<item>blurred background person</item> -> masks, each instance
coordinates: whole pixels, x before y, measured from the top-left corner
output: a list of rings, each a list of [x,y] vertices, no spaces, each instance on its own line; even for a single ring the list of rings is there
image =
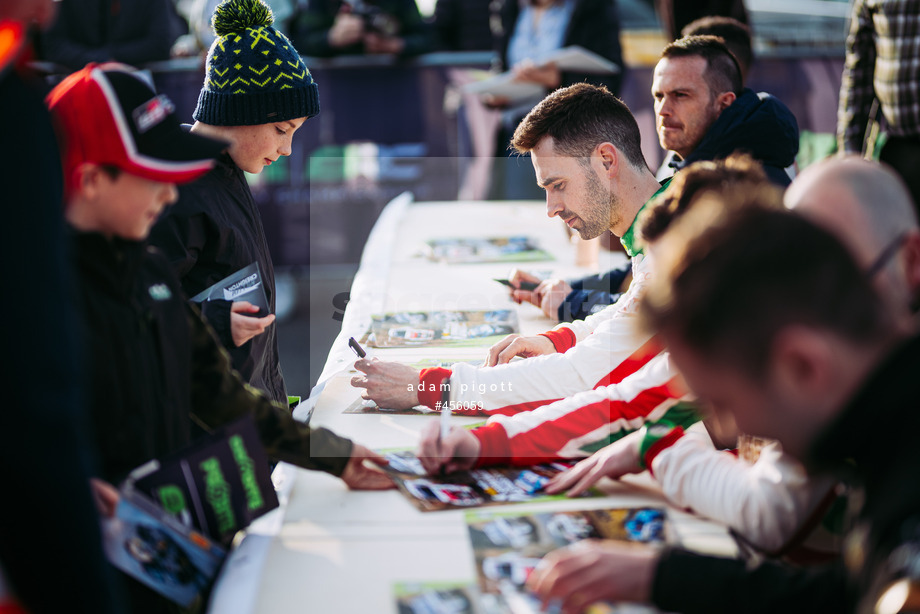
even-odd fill
[[[169,59],[172,44],[188,30],[170,0],[61,0],[58,5],[58,17],[42,38],[42,59],[76,70],[91,62],[119,61],[135,65],[142,65],[150,62]]]
[[[437,48],[447,51],[489,51],[493,49],[493,35],[491,25],[493,21],[498,19],[498,11],[502,5],[502,0],[436,0],[432,22]]]
[[[423,20],[414,0],[307,0],[306,5],[297,8],[291,22],[291,40],[304,56],[326,57],[347,54],[387,54],[409,56],[432,51],[433,45],[429,27]]]
[[[175,57],[190,56],[206,53],[216,37],[211,24],[211,18],[216,8],[223,0],[197,0],[183,1],[179,0],[176,5],[178,13],[188,22],[188,33],[177,39],[173,46],[171,54]],[[287,33],[287,25],[293,13],[295,0],[272,0],[266,3],[271,9],[276,24],[281,31]]]
[[[619,95],[622,80],[623,62],[620,41],[620,22],[615,0],[504,0],[500,12],[500,29],[495,30],[500,70],[513,70],[517,81],[539,84],[545,91],[536,98],[511,106],[508,100],[494,98],[485,102],[502,110],[502,118],[497,132],[490,199],[543,199],[542,191],[534,185],[530,160],[510,151],[510,140],[516,126],[537,102],[553,90],[582,82],[605,86],[615,95]],[[621,68],[619,73],[607,75],[562,72],[552,63],[539,65],[535,62],[550,52],[573,45],[580,46],[609,60]]]
[[[687,35],[681,31],[689,24],[700,18],[710,16],[723,16],[733,18],[746,25],[749,20],[743,0],[706,0],[690,2],[683,0],[655,0],[655,8],[665,34],[672,40]]]
[[[856,0],[853,6],[850,29],[846,44],[846,57],[839,98],[837,134],[838,148],[843,153],[865,153],[890,165],[905,181],[916,206],[920,199],[920,127],[920,106],[916,103],[920,95],[920,3],[906,0],[891,2]],[[878,110],[885,134],[884,142],[866,134]]]

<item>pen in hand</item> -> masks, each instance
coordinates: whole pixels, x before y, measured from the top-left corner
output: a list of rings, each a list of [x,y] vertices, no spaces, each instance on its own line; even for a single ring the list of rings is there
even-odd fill
[[[451,413],[450,402],[450,377],[448,376],[441,381],[441,394],[440,411],[441,413],[439,417],[440,425],[438,436],[438,448],[439,454],[443,454],[442,447],[450,432],[450,417]],[[446,462],[441,464],[439,473],[443,476],[446,472]]]
[[[355,339],[354,337],[350,337],[348,341],[349,346],[355,353],[359,358],[366,358],[366,352]]]

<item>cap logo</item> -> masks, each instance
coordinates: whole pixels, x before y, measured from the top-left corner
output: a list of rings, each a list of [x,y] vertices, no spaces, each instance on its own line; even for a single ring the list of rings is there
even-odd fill
[[[152,99],[135,109],[132,114],[139,133],[143,134],[166,119],[175,109],[172,101],[164,95],[161,94]]]

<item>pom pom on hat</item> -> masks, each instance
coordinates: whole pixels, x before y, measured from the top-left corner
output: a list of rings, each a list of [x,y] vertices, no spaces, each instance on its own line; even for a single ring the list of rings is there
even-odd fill
[[[257,28],[271,26],[274,20],[270,7],[260,0],[227,0],[217,6],[211,20],[211,24],[217,36],[225,36],[232,33],[239,33],[248,28]]]

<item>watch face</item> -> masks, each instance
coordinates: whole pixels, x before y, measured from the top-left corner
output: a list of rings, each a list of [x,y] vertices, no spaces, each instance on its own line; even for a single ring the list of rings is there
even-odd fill
[[[647,432],[650,435],[658,437],[661,437],[668,434],[672,429],[670,426],[662,424],[653,424],[648,427]]]

